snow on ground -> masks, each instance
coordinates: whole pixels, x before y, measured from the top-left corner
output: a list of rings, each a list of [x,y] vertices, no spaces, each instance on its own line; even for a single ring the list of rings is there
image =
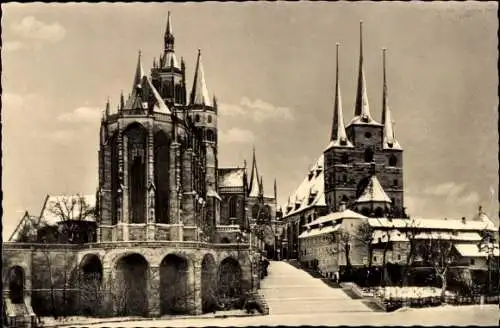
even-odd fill
[[[393,298],[394,299],[414,299],[428,297],[439,297],[441,294],[441,288],[427,287],[394,287],[380,287],[374,289],[374,294],[385,299]],[[451,296],[454,294],[446,290],[446,296]]]
[[[188,327],[221,326],[229,327],[234,326],[273,326],[282,325],[287,326],[310,325],[316,326],[323,325],[331,326],[342,325],[354,326],[363,325],[383,326],[392,325],[412,325],[431,326],[442,325],[465,326],[471,325],[482,326],[498,326],[499,312],[497,305],[472,305],[470,306],[443,306],[431,308],[411,309],[404,311],[390,313],[378,312],[362,312],[319,314],[312,315],[308,314],[296,315],[298,314],[242,317],[214,318],[181,319],[161,320],[150,320],[119,322],[111,322],[96,324],[83,323],[79,326],[71,323],[71,327]]]

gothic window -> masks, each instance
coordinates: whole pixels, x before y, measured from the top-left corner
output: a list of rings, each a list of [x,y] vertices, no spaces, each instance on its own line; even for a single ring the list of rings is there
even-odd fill
[[[169,157],[169,141],[167,135],[163,132],[159,132],[154,137],[154,180],[156,189],[155,198],[155,212],[156,222],[161,223],[169,223],[169,169],[170,164]]]
[[[145,177],[146,169],[146,158],[145,154],[146,146],[146,132],[144,128],[137,124],[132,124],[124,134],[127,141],[127,149],[129,196],[129,215],[131,219],[131,223],[141,223],[145,222],[145,209],[146,181]]]
[[[397,166],[398,162],[397,157],[395,155],[391,155],[389,159],[389,166]]]
[[[234,196],[229,199],[229,217],[231,218],[236,217],[237,205],[237,201],[236,196]]]
[[[365,151],[364,155],[364,159],[366,163],[370,163],[373,162],[374,158],[374,153],[372,149],[371,148],[367,148]]]
[[[396,187],[397,187],[399,183],[398,184],[398,179],[394,179],[393,182],[393,186]]]
[[[199,123],[200,121],[200,116],[201,115],[197,114],[195,116],[195,122]]]
[[[378,207],[376,208],[374,213],[376,217],[383,217],[383,209],[380,207]]]
[[[349,155],[347,154],[343,154],[341,158],[341,163],[344,164],[348,164],[349,162]]]
[[[207,140],[213,142],[215,142],[215,134],[213,130],[207,130]]]
[[[345,195],[342,196],[342,201],[344,202],[348,202],[349,198],[348,200],[348,197]]]
[[[208,115],[208,123],[212,123],[212,116],[210,115]]]

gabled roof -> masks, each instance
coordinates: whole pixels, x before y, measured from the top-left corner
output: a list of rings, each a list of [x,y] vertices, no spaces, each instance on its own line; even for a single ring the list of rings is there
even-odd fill
[[[376,202],[381,202],[390,203],[392,202],[383,189],[379,181],[375,175],[372,175],[368,184],[361,195],[356,201],[357,203]]]
[[[318,228],[307,230],[301,233],[297,238],[302,239],[317,236],[335,232],[336,231],[338,231],[341,227],[340,225],[336,225],[334,226],[329,226],[321,228]]]
[[[302,211],[313,206],[326,206],[324,191],[324,155],[322,154],[310,169],[307,175],[299,186],[289,197],[289,203],[282,206],[284,211],[283,216],[286,217]],[[291,205],[292,209],[288,211],[287,205]],[[296,209],[296,204],[299,205]]]
[[[198,54],[194,77],[193,86],[191,92],[190,101],[190,105],[198,105],[211,106],[211,99],[210,99],[205,79],[203,66],[201,60],[201,52],[202,51],[198,50]]]
[[[244,183],[245,169],[243,168],[218,168],[218,178],[219,188],[228,187],[244,187]]]
[[[305,225],[307,226],[313,226],[321,224],[328,222],[336,221],[340,219],[367,219],[367,217],[363,215],[348,209],[343,211],[337,212],[332,212],[324,216],[319,217],[313,221],[308,224]]]
[[[28,212],[26,212],[21,219],[18,224],[14,231],[12,233],[8,240],[9,242],[13,242],[18,241],[21,232],[26,229],[31,234],[36,233],[36,227],[38,226],[39,218],[39,217],[31,215],[30,216]]]

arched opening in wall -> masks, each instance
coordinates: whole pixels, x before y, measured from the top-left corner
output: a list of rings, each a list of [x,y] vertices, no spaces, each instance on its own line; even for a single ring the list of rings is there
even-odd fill
[[[345,153],[343,155],[342,153],[341,162],[343,164],[348,164],[349,162],[349,155]]]
[[[20,304],[24,303],[25,274],[24,271],[20,266],[14,266],[9,270],[8,275],[9,297],[12,303],[16,304]]]
[[[226,258],[221,262],[219,270],[218,285],[218,294],[223,303],[230,304],[234,302],[241,295],[242,285],[242,272],[241,267],[238,261],[232,258]]]
[[[216,288],[217,284],[217,269],[215,261],[211,254],[206,254],[203,258],[202,263],[201,284],[202,306],[202,312],[205,313],[214,311],[216,309],[217,301],[217,292]]]
[[[123,194],[118,189],[119,185],[118,162],[119,162],[118,158],[119,154],[117,133],[115,133],[110,140],[111,154],[110,162],[111,168],[111,215],[111,224],[115,225],[118,221],[118,208],[121,207],[121,202]]]
[[[160,131],[154,135],[154,178],[156,190],[155,197],[155,214],[156,222],[168,224],[170,222],[169,217],[169,203],[170,199],[169,186],[170,178],[169,180],[170,158],[170,146],[169,139],[164,131]]]
[[[183,93],[182,86],[180,84],[176,84],[175,89],[175,102],[178,103],[182,103],[183,101]]]
[[[212,116],[210,115],[208,115],[208,123],[212,123]]]
[[[230,218],[234,218],[236,217],[237,209],[237,200],[236,196],[231,196],[229,200],[229,216]]]
[[[299,233],[300,233],[306,229],[307,228],[303,226],[306,224],[306,220],[305,217],[302,216],[300,219],[299,229]]]
[[[195,116],[195,122],[198,123],[200,122],[200,116],[201,115],[197,114]]]
[[[125,130],[124,135],[127,145],[128,175],[129,197],[129,217],[131,223],[146,223],[146,170],[147,166],[146,151],[146,141],[147,131],[140,125],[136,123],[133,123]]]
[[[373,162],[374,158],[374,152],[372,148],[367,148],[364,153],[364,160],[366,163],[370,163]]]
[[[341,201],[346,203],[346,205],[349,200],[349,198],[345,195],[343,195],[341,199]]]
[[[118,260],[116,266],[116,275],[113,284],[113,291],[112,295],[114,306],[118,316],[124,316],[137,315],[142,316],[147,314],[148,306],[147,292],[148,288],[148,263],[142,255],[135,253],[123,257]]]
[[[80,297],[80,309],[83,315],[94,315],[98,313],[102,304],[102,279],[103,273],[102,264],[98,256],[94,254],[88,254],[82,260],[79,267],[78,283],[80,291],[79,295]]]
[[[176,255],[168,254],[162,261],[160,265],[160,306],[161,314],[184,314],[188,312],[188,299],[195,296],[188,294],[188,263],[186,259]]]
[[[397,166],[398,162],[397,157],[395,155],[391,155],[389,159],[389,166]]]
[[[379,218],[380,218],[384,216],[384,210],[380,207],[376,207],[375,211],[374,212],[375,216]]]

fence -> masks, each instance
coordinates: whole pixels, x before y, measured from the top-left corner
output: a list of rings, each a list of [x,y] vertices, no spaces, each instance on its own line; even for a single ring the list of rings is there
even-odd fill
[[[410,298],[396,298],[380,299],[385,305],[387,313],[393,311],[402,307],[412,307],[417,308],[438,306],[442,304],[442,299],[438,296],[430,296],[432,297]],[[485,304],[498,304],[499,300],[499,296],[459,296],[456,295],[452,296],[445,296],[445,304],[456,305],[462,305]]]

